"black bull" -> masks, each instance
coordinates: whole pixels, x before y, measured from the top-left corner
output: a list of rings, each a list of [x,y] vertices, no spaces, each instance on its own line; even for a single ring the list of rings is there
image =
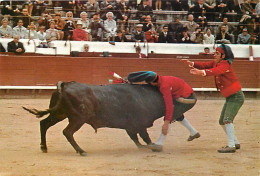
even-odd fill
[[[83,84],[75,82],[59,82],[56,90],[52,95],[50,102],[49,109],[42,111],[34,109],[29,109],[24,107],[24,109],[39,117],[49,114],[49,116],[40,122],[41,140],[41,149],[43,152],[47,152],[46,135],[48,128],[67,118],[69,119],[69,124],[62,132],[77,152],[78,152],[82,155],[86,155],[86,152],[80,148],[74,139],[73,134],[77,131],[86,123],[90,125],[97,131],[98,128],[104,127],[125,129],[128,134],[138,147],[142,147],[137,136],[138,133],[145,143],[151,144],[151,140],[147,132],[147,128],[151,127],[154,121],[165,115],[165,107],[162,95],[157,88],[149,85],[120,84],[100,86]]]

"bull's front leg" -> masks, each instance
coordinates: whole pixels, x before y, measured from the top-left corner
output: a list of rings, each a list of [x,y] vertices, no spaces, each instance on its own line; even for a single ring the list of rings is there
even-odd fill
[[[141,131],[140,130],[139,134],[143,140],[147,145],[152,144],[152,142],[147,131],[147,129],[145,129]]]
[[[138,148],[142,148],[143,146],[139,141],[137,135],[137,133],[129,132],[131,131],[126,130],[127,133],[134,142]]]
[[[79,130],[84,123],[85,122],[81,122],[79,119],[73,120],[70,119],[68,126],[63,130],[63,133],[67,139],[76,151],[78,153],[82,156],[87,156],[87,153],[79,147],[75,140],[73,136],[74,133]]]

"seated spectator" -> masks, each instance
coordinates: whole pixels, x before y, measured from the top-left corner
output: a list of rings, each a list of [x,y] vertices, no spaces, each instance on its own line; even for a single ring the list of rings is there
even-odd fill
[[[14,26],[18,25],[18,22],[20,19],[23,20],[23,26],[27,28],[30,23],[30,21],[32,21],[31,17],[30,17],[27,9],[25,8],[26,9],[22,9],[22,13],[19,12],[21,11],[17,11],[14,15],[13,19],[14,23]]]
[[[208,21],[215,21],[216,6],[216,1],[214,0],[205,0],[204,3],[204,4],[207,8],[207,12],[205,13],[207,13]]]
[[[162,10],[162,0],[156,0],[155,3],[155,9],[158,10]]]
[[[80,18],[80,13],[83,12],[85,12],[87,9],[85,5],[86,5],[85,2],[86,1],[80,0],[76,2],[76,8],[77,12],[76,15],[78,17],[79,16]],[[84,27],[84,24],[83,25]]]
[[[188,31],[187,31],[190,36],[194,31],[195,33],[195,29],[199,27],[199,26],[194,20],[194,18],[192,14],[189,14],[188,17],[188,22],[184,23],[183,27],[186,27]]]
[[[37,39],[38,37],[37,30],[36,32],[36,27],[34,23],[35,22],[31,22],[31,23],[28,27],[28,39]]]
[[[121,29],[127,30],[128,26],[128,21],[131,15],[131,10],[128,2],[125,1],[127,0],[121,0],[117,3],[116,4],[115,9],[115,13],[116,19],[114,20],[118,21],[119,19],[119,25]]]
[[[6,51],[1,42],[0,43],[0,52],[6,52]]]
[[[3,6],[1,11],[2,15],[7,15],[14,16],[14,10],[11,5],[10,2],[12,1],[2,1],[1,4]]]
[[[115,3],[113,1],[109,0],[103,0],[100,4],[100,9],[101,19],[106,20],[106,14],[109,12],[113,12],[115,9]]]
[[[47,28],[46,35],[46,39],[48,43],[54,40],[58,40],[60,39],[60,35],[58,30],[56,29],[55,28],[55,22],[53,21],[51,21],[49,26],[51,27],[48,29]]]
[[[192,43],[190,39],[190,34],[188,33],[188,29],[187,28],[183,28],[182,33],[178,42],[179,43]]]
[[[117,36],[115,38],[115,42],[128,42],[128,40],[125,35],[124,35],[122,30],[117,30]]]
[[[203,42],[203,38],[204,34],[201,30],[201,28],[196,28],[195,32],[192,33],[190,39],[193,43],[202,44]]]
[[[8,52],[12,52],[16,54],[23,54],[25,51],[23,44],[24,43],[19,42],[19,38],[20,39],[18,35],[14,35],[13,40],[14,41],[9,42],[8,45]]]
[[[142,42],[146,42],[146,39],[144,31],[142,31],[143,24],[142,26],[142,24],[138,24],[136,27],[136,29],[133,33],[132,31],[131,40],[134,42],[138,42],[138,43]]]
[[[84,52],[89,52],[89,45],[88,44],[84,44],[83,49],[84,47]]]
[[[85,31],[89,33],[88,26],[89,28],[90,21],[89,21],[87,13],[84,11],[80,13],[80,19],[77,21],[81,21],[83,25],[82,24],[82,29],[87,30]]]
[[[136,52],[138,56],[138,58],[146,58],[146,55],[142,53],[141,52],[141,47],[140,46],[136,46]]]
[[[206,31],[206,34],[204,34],[203,39],[203,44],[214,44],[215,40],[215,38],[213,34],[212,35],[211,30],[209,27]]]
[[[210,48],[209,47],[205,47],[204,50],[204,52],[200,52],[199,55],[213,55],[215,53],[210,52]]]
[[[233,24],[232,26],[232,24],[228,22],[228,18],[226,17],[223,18],[223,23],[219,25],[217,32],[220,32],[221,30],[221,26],[224,25],[226,26],[226,30],[228,31],[225,31],[229,34],[232,34],[233,33],[235,28]]]
[[[192,11],[192,8],[196,5],[197,1],[198,0],[189,0],[188,2],[189,10]]]
[[[171,43],[171,37],[168,32],[168,25],[164,25],[163,28],[162,32],[158,34],[160,35],[159,36],[158,43]]]
[[[45,26],[40,26],[39,29],[38,33],[37,33],[39,41],[40,39],[39,47],[42,48],[48,48],[48,46],[46,38]]]
[[[208,11],[208,7],[204,4],[204,0],[198,0],[198,3],[196,4],[195,5],[192,9],[192,10],[194,14],[194,20],[197,22],[201,21],[206,20],[207,16],[206,18],[206,12]],[[204,19],[201,19],[202,18]]]
[[[220,21],[222,21],[223,17],[226,17],[226,13],[229,11],[232,11],[230,12],[234,13],[234,5],[233,1],[229,0],[216,0],[216,11],[219,12],[218,19]]]
[[[143,3],[139,5],[137,9],[136,17],[139,21],[140,19],[140,22],[144,22],[146,18],[147,15],[151,16],[152,17],[153,17],[153,13],[152,6],[151,8],[148,4],[147,6],[147,0],[143,0],[142,2]]]
[[[23,20],[20,19],[18,22],[18,25],[17,26],[13,28],[13,35],[18,35],[19,37],[19,39],[27,39],[28,37],[28,33],[27,29],[23,26]]]
[[[73,19],[73,13],[70,11],[66,13],[66,15],[65,24],[63,29],[64,35],[64,40],[71,40],[72,38],[73,31],[76,27],[74,22]]]
[[[97,13],[100,13],[99,3],[95,0],[88,0],[90,1],[86,3],[86,5],[88,16],[90,16],[90,17]]]
[[[143,25],[143,29],[141,29],[145,32],[149,30],[154,27],[156,26],[152,23],[152,20],[150,15],[147,15],[145,21],[145,23]]]
[[[224,25],[221,26],[221,31],[217,34],[216,41],[217,43],[221,43],[230,44],[231,42],[231,37],[226,31],[226,26]]]
[[[100,14],[98,13],[96,13],[93,17],[91,22],[90,23],[89,27],[91,36],[92,37],[92,41],[102,41],[103,39],[103,33],[105,30],[103,23],[100,19]]]
[[[33,13],[33,15],[40,16],[44,11],[46,9],[47,3],[46,4],[44,0],[35,0],[34,7],[35,10],[31,13]]]
[[[79,20],[79,22],[77,22],[76,27],[77,28],[73,30],[73,40],[76,41],[87,41],[87,35],[85,31],[85,30],[82,29],[82,24]]]
[[[114,14],[112,12],[108,12],[106,15],[107,18],[104,22],[105,34],[105,38],[109,41],[114,41],[114,39],[116,35],[117,27],[116,22],[117,21],[113,20]]]
[[[70,11],[74,12],[76,15],[76,1],[74,0],[68,0],[70,1],[66,0],[65,1],[61,1],[60,3],[63,11],[67,12]]]
[[[255,7],[255,13],[259,18],[260,16],[260,2],[259,0]]]
[[[188,0],[173,0],[172,3],[172,7],[173,11],[188,11],[189,9]]]
[[[244,28],[242,33],[238,35],[237,43],[240,44],[250,44],[251,42],[251,36],[252,35],[248,34],[247,28]]]
[[[157,43],[158,41],[158,36],[157,32],[156,32],[154,27],[152,27],[152,28],[145,32],[146,41],[149,43]]]
[[[62,31],[65,25],[65,21],[61,18],[61,13],[59,12],[58,11],[55,15],[54,19],[55,25],[55,27],[58,31],[60,36],[60,40],[63,40],[64,36],[64,32]]]
[[[8,20],[9,19],[6,18],[2,19],[2,26],[0,28],[0,36],[3,38],[12,38],[13,34],[13,30],[8,24]]]
[[[241,5],[241,12],[244,14],[248,14],[252,15],[254,13],[254,9],[251,4],[251,0],[244,0],[244,1]]]
[[[42,14],[42,15],[38,20],[39,27],[40,26],[45,26],[46,29],[49,29],[49,25],[52,19],[52,18],[48,11],[44,11]]]
[[[179,42],[180,38],[180,37],[182,33],[183,28],[183,24],[180,22],[180,18],[176,17],[175,20],[175,21],[170,22],[169,25],[169,34],[171,38],[170,44],[171,43],[177,43],[178,40]]]
[[[31,17],[34,5],[34,2],[31,0],[26,0],[25,2],[25,6],[24,4],[26,10],[28,11],[28,15],[30,15]]]

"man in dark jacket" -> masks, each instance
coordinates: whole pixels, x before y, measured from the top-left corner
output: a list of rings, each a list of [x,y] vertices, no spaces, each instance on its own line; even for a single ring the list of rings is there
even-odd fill
[[[166,24],[164,27],[163,25],[163,30],[160,34],[159,32],[159,39],[158,43],[170,43],[171,42],[171,38],[168,32],[168,27]]]
[[[6,52],[5,48],[3,46],[1,42],[0,44],[0,52]]]
[[[8,43],[8,52],[14,52],[16,54],[23,54],[25,51],[23,44],[24,43],[19,42],[19,37],[20,36],[16,35],[14,36],[14,40]]]

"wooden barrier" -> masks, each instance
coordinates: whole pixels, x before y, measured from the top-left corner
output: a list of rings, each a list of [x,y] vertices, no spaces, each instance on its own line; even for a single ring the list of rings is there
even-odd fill
[[[76,81],[91,84],[108,84],[108,79],[113,79],[108,73],[110,71],[114,71],[124,77],[126,77],[129,72],[144,70],[152,70],[156,72],[160,75],[173,75],[183,79],[194,88],[215,88],[214,77],[200,77],[189,74],[189,68],[184,63],[180,62],[180,59],[168,58],[152,58],[146,59],[111,57],[86,57],[42,56],[9,56],[5,55],[0,57],[0,86],[55,86],[58,81]],[[260,88],[260,78],[259,73],[260,65],[260,61],[236,60],[232,64],[235,72],[243,88]]]

